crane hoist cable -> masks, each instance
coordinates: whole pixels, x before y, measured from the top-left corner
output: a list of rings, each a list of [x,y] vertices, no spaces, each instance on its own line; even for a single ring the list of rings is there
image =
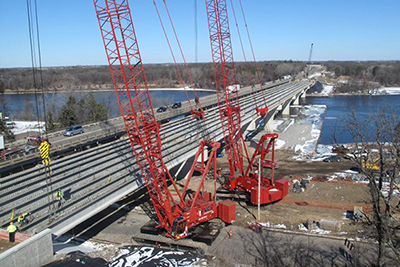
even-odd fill
[[[195,41],[195,63],[198,63],[198,13],[197,4],[197,0],[194,0],[194,23]]]
[[[233,13],[234,18],[237,31],[240,43],[242,52],[244,58],[247,75],[248,81],[250,85],[252,90],[252,94],[255,106],[256,106],[256,110],[258,110],[258,106],[256,96],[254,89],[255,86],[254,85],[253,80],[251,76],[250,68],[247,60],[245,51],[241,35],[240,30],[238,23],[234,6],[232,0],[230,0],[231,6]]]
[[[248,39],[252,54],[253,58],[253,62],[259,85],[260,83],[260,89],[262,86],[262,81],[255,54],[249,30],[243,6],[241,0],[239,0],[240,5],[243,18],[247,34]],[[260,108],[259,111],[261,113],[265,114],[268,112],[268,108],[266,99],[264,93],[263,95],[263,99],[265,106],[264,108]]]
[[[26,0],[27,8],[27,12],[29,32],[30,46],[33,84],[35,95],[36,109],[38,125],[40,125],[40,102],[38,98],[38,94],[37,89],[41,89],[42,102],[43,108],[43,114],[45,125],[47,121],[46,114],[44,91],[42,69],[40,42],[37,1]],[[55,209],[52,182],[52,172],[50,164],[51,161],[50,156],[50,144],[48,141],[47,131],[45,131],[46,139],[42,139],[42,134],[39,129],[39,135],[41,142],[39,145],[39,153],[42,160],[43,168],[45,177],[48,205],[49,222],[50,224],[55,213]]]
[[[43,109],[43,117],[46,124],[47,118],[45,101],[44,90],[41,53],[40,39],[39,28],[38,15],[37,0],[26,0],[27,8],[27,12],[29,33],[30,45],[31,60],[33,81],[33,86],[35,95],[36,113],[37,121],[40,126],[41,112],[41,105]],[[40,92],[42,104],[41,104],[38,95]],[[40,130],[38,135],[42,136],[42,132]],[[47,136],[47,130],[43,133]],[[41,91],[38,93],[38,89]]]
[[[35,43],[34,26],[32,10],[32,5],[31,0],[27,0],[26,2],[27,6],[27,13],[28,21],[29,35],[30,47],[32,71],[33,85],[35,98],[36,110],[36,114],[38,125],[40,125],[40,119],[39,104],[37,92],[37,83],[36,78],[37,80],[36,67],[37,66],[36,59],[36,48]],[[40,130],[39,133],[40,135]]]
[[[196,109],[193,107],[187,91],[187,86],[183,78],[182,72],[180,70],[173,50],[166,30],[161,16],[155,0],[152,1],[154,5],[161,25],[172,57],[174,62],[175,68],[179,78],[183,86],[189,105],[191,109],[191,113],[197,118],[204,119],[204,112],[202,108],[200,103],[199,98],[195,89],[195,85],[193,81],[192,76],[187,65],[185,57],[177,34],[171,17],[169,11],[166,1],[164,0],[163,1],[171,26],[173,30],[176,41],[179,48],[184,65],[184,68],[188,77],[191,86],[193,90],[195,95],[195,99]]]

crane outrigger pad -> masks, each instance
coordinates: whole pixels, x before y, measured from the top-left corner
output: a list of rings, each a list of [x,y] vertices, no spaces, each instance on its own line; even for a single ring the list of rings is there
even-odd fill
[[[194,241],[187,238],[178,240],[173,239],[169,238],[164,235],[155,235],[139,233],[132,237],[133,240],[139,243],[160,247],[174,248],[177,249],[197,252],[202,255],[206,254],[208,251],[208,247],[205,243],[199,242]]]
[[[223,226],[221,222],[213,220],[202,224],[197,226],[191,234],[191,235],[184,239],[172,239],[165,236],[165,232],[163,228],[156,227],[157,225],[154,221],[150,221],[141,227],[140,233],[132,237],[136,242],[153,245],[160,246],[177,248],[200,252],[200,249],[202,254],[207,252],[207,245],[211,246],[218,236]]]

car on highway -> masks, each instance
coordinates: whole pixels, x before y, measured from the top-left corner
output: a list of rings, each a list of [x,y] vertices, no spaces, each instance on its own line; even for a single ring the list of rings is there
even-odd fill
[[[158,108],[157,111],[159,113],[161,113],[167,111],[167,107],[166,106],[162,106]]]
[[[176,102],[172,105],[172,109],[182,108],[180,107],[182,106],[181,102]]]
[[[82,126],[78,125],[73,125],[75,126],[71,126],[66,129],[63,133],[64,136],[72,136],[78,134],[80,134],[84,133],[84,130]]]
[[[341,161],[341,157],[339,156],[331,156],[326,158],[322,161],[327,162],[339,162]]]

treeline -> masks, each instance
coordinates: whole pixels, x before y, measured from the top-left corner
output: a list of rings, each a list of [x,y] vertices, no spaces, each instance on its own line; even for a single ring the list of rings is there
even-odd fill
[[[361,82],[375,82],[381,85],[386,86],[400,86],[400,61],[329,61],[324,63],[327,67],[328,71],[333,71],[337,77],[342,76],[349,76],[353,79],[357,81],[357,85]]]
[[[62,90],[104,89],[113,87],[111,77],[108,66],[76,66],[72,67],[59,67],[43,68],[42,76],[43,78],[43,88],[53,91]],[[170,88],[182,86],[178,75],[173,64],[148,64],[144,66],[147,79],[150,87],[161,88]],[[0,89],[9,90],[15,92],[27,90],[34,88],[32,76],[32,70],[29,68],[11,68],[7,69],[0,69]],[[305,66],[305,62],[283,61],[270,61],[268,62],[259,62],[257,66],[260,72],[261,80],[266,81],[277,79],[282,76],[295,74],[303,70]],[[213,88],[214,78],[214,73],[212,63],[194,63],[188,65],[197,88]],[[242,85],[248,85],[256,82],[255,69],[250,62],[250,67],[251,75],[253,80],[249,82],[246,66],[245,62],[239,62],[235,64],[236,68],[237,81]],[[184,79],[187,84],[188,82],[183,65],[178,65],[184,75]]]
[[[83,98],[78,101],[74,96],[70,96],[67,102],[56,114],[49,110],[46,114],[46,127],[47,131],[51,131],[59,128],[63,128],[68,126],[86,123],[91,122],[96,122],[103,121],[107,120],[107,116],[108,112],[107,108],[104,104],[98,103],[91,93],[85,98]]]

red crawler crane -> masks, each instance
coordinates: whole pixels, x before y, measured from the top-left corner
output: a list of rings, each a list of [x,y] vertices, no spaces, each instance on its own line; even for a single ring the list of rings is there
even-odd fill
[[[254,204],[258,204],[257,198],[258,192],[257,182],[258,175],[250,172],[257,156],[261,156],[262,166],[265,165],[267,153],[272,150],[272,158],[270,161],[272,170],[270,178],[261,177],[261,199],[260,204],[265,204],[273,202],[283,198],[288,192],[288,181],[283,179],[276,181],[274,179],[274,149],[275,139],[279,136],[275,134],[264,135],[261,139],[254,154],[250,160],[242,134],[241,129],[240,109],[238,91],[233,87],[236,83],[235,70],[229,25],[226,0],[205,0],[206,6],[214,70],[215,80],[220,117],[224,138],[225,146],[230,170],[230,174],[224,187],[230,191],[239,190],[245,191],[250,194],[250,201]],[[244,156],[249,164],[245,172],[244,162]],[[270,140],[267,146],[264,145]]]
[[[128,137],[150,197],[155,210],[158,226],[166,230],[167,236],[178,239],[189,235],[190,228],[217,217],[217,205],[215,200],[216,182],[216,152],[219,147],[219,143],[208,141],[202,141],[196,154],[189,178],[182,193],[178,189],[163,161],[161,149],[160,127],[155,117],[151,101],[146,78],[134,28],[128,1],[124,0],[93,0],[108,60],[113,82],[115,87],[121,112]],[[200,159],[201,180],[198,189],[192,195],[187,192],[191,176],[196,168],[198,159]],[[214,195],[204,191],[205,178],[209,171],[214,163]],[[168,188],[167,175],[175,189],[178,199],[176,202]],[[206,163],[205,146],[211,152]],[[224,220],[231,224],[234,213],[230,221]]]

